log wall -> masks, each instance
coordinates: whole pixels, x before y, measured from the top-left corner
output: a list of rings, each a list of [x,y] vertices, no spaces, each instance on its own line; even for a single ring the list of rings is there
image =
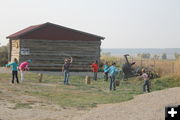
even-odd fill
[[[20,40],[11,40],[10,45],[11,46],[10,49],[11,52],[10,53],[11,56],[10,61],[13,62],[14,58],[17,58],[19,62],[19,60],[20,46]]]
[[[100,49],[101,41],[93,41],[73,40],[41,40],[25,39],[21,39],[20,42],[20,48],[27,48],[30,50],[30,54],[28,55],[20,55],[20,62],[25,61],[29,59],[32,59],[33,63],[30,65],[32,70],[53,70],[60,71],[64,62],[64,59],[70,56],[74,57],[73,58],[73,62],[70,68],[72,72],[73,71],[89,71],[90,69],[89,65],[95,60],[99,60],[100,56]]]

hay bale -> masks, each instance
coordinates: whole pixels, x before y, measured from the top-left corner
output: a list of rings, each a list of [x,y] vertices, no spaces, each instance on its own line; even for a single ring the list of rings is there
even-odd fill
[[[120,81],[118,80],[116,80],[116,86],[119,86],[120,85]]]
[[[90,76],[86,76],[85,79],[85,84],[91,84],[91,80]]]
[[[38,79],[40,83],[42,82],[43,74],[41,73],[38,74]]]

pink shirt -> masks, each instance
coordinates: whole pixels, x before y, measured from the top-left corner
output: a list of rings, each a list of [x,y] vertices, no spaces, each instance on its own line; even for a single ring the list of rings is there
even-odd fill
[[[142,76],[142,77],[144,80],[148,80],[148,76],[147,73],[143,73]]]
[[[24,62],[19,65],[19,69],[25,71],[23,70],[28,70],[29,69],[28,65],[29,67],[29,62],[26,61]]]

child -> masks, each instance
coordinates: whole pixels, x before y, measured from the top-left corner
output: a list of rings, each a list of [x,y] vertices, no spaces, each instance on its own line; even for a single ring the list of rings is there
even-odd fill
[[[112,65],[107,69],[107,73],[108,71],[110,75],[110,89],[111,91],[113,89],[115,92],[116,88],[116,80],[115,79],[116,73],[120,71],[121,70],[119,70],[115,67],[116,63],[112,63]]]
[[[105,62],[104,67],[104,81],[108,81],[108,74],[107,69],[109,68],[108,63],[109,62]]]
[[[150,92],[150,83],[148,75],[145,70],[146,69],[142,69],[142,75],[141,76],[144,80],[143,88],[143,92],[146,92],[146,86],[147,88],[147,92]]]
[[[94,74],[93,80],[94,79],[96,82],[97,78],[97,73],[99,68],[97,59],[96,61],[93,62],[91,66],[92,70]]]
[[[11,64],[6,64],[6,67],[9,66],[13,67],[12,68],[12,84],[14,84],[14,78],[16,77],[17,84],[18,82],[19,84],[18,75],[18,70],[17,69],[18,65],[18,61],[15,57],[14,59],[14,62],[10,63]]]
[[[72,57],[68,59],[67,58],[64,60],[64,64],[62,68],[62,72],[64,72],[64,85],[68,85],[69,83],[69,68],[72,62],[73,62],[73,58]]]
[[[21,73],[21,82],[24,81],[24,71],[26,71],[30,69],[29,66],[30,62],[31,64],[32,62],[31,58],[30,60],[22,62],[19,66],[19,69]]]

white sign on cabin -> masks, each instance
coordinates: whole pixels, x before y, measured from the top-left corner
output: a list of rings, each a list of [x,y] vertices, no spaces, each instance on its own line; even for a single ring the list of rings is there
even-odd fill
[[[21,52],[20,50],[21,54],[22,55],[30,55],[30,49],[28,48],[21,48]]]

